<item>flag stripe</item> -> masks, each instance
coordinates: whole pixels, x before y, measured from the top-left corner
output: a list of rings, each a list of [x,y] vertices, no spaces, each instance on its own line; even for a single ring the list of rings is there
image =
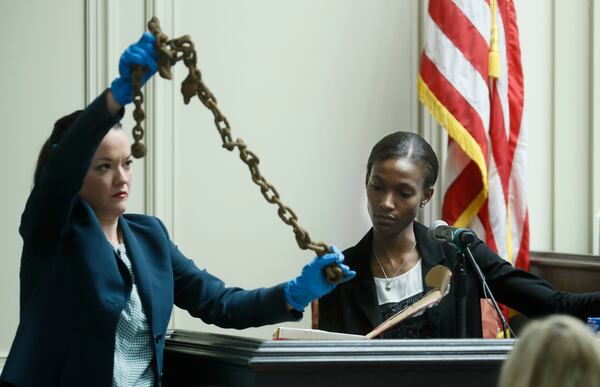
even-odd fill
[[[502,103],[505,134],[508,138],[510,125],[509,118],[508,86],[508,68],[506,60],[506,45],[504,33],[504,26],[499,12],[496,12],[496,18],[498,33],[498,49],[500,56],[500,76],[496,79],[493,80],[498,89],[501,105]]]
[[[442,216],[449,224],[455,224],[457,220],[462,214],[462,209],[467,207],[479,194],[482,189],[480,170],[475,162],[471,162],[467,166],[456,179],[455,178],[446,191],[442,209]]]
[[[429,3],[429,14],[438,27],[447,37],[463,54],[484,80],[487,78],[488,68],[488,44],[480,34],[478,30],[457,6],[450,0],[443,0]],[[471,36],[468,41],[464,39],[464,36]]]
[[[490,41],[490,31],[491,27],[490,18],[490,10],[489,6],[486,2],[469,0],[454,0],[453,2],[470,21],[473,26],[477,28],[478,32],[486,43],[487,46]],[[485,77],[487,80],[487,73]]]
[[[489,214],[489,204],[487,199],[478,215],[478,219],[479,219],[484,229],[484,235],[486,243],[494,252],[498,250],[496,242],[494,238],[494,235],[491,229],[491,226]]]
[[[516,259],[513,263],[515,266],[524,270],[529,271],[530,267],[529,252],[529,229],[528,212],[526,212],[524,219],[524,226],[522,230],[522,237],[521,242],[518,253]]]
[[[446,79],[424,53],[421,60],[421,71],[418,80],[419,98],[429,109],[440,125],[446,128],[451,136],[477,165],[480,171],[480,179],[482,186],[480,192],[468,206],[461,207],[462,211],[450,223],[456,225],[467,226],[475,216],[483,204],[484,200],[487,196],[487,176],[486,159],[487,149],[481,147],[481,143],[487,143],[485,134],[480,117],[457,89],[451,84]],[[446,200],[455,201],[446,194]],[[461,202],[460,196],[456,201]]]
[[[478,161],[482,161],[482,154],[477,153],[478,149],[471,144],[472,138],[467,134],[465,129],[460,124],[436,98],[427,87],[427,86],[419,76],[418,83],[419,97],[423,104],[428,107],[432,114],[440,124],[443,122],[445,127],[448,128],[449,132],[457,134],[455,138],[459,142],[463,141],[463,144],[468,144],[465,149],[473,149]],[[454,224],[458,226],[465,227],[472,220],[479,210],[487,194],[487,179],[481,179],[483,188],[479,194],[468,207],[464,208],[463,212],[458,218]]]
[[[513,1],[498,0],[500,13],[503,19],[509,22],[504,26],[505,30],[507,53],[508,83],[509,85],[507,94],[509,101],[510,123],[509,158],[512,162],[521,129],[524,101],[524,84],[521,60],[520,44],[518,33],[518,27],[516,23],[516,15]]]
[[[441,192],[446,192],[449,186],[452,182],[461,172],[472,160],[463,152],[458,144],[450,137],[448,139],[448,143],[446,159],[453,162],[446,162],[446,166],[445,177],[442,182],[442,188]]]
[[[492,89],[492,106],[490,118],[490,127],[489,131],[491,146],[490,148],[496,165],[497,173],[499,174],[502,186],[502,190],[504,195],[505,201],[507,201],[508,195],[509,173],[508,146],[504,122],[503,107],[500,101],[500,98],[497,86],[494,81]]]
[[[475,68],[446,36],[433,21],[429,16],[426,21],[427,38],[424,49],[424,54],[435,66],[439,72],[455,89],[460,90],[463,97],[469,104],[476,111],[480,117],[489,117],[489,96],[487,90],[487,81],[481,77]],[[483,121],[483,129],[487,132],[489,122],[487,120]]]
[[[523,245],[521,238],[525,238],[524,232],[526,217],[527,219],[527,209],[526,194],[524,189],[526,181],[527,151],[524,139],[525,134],[522,129],[519,134],[520,139],[518,141],[512,165],[509,199],[510,206],[515,214],[512,219],[513,234],[516,236],[513,241],[515,248],[519,246]],[[518,258],[521,253],[520,246],[516,254],[518,262]],[[528,254],[528,250],[525,252]],[[527,247],[528,249],[528,240]]]
[[[461,129],[450,133],[452,137],[479,166],[482,170],[482,175],[488,175],[485,171],[485,156],[487,149],[481,149],[480,142],[486,141],[484,127],[480,116],[466,100],[462,94],[439,72],[437,67],[432,63],[426,55],[423,55],[421,61],[421,78],[438,102],[447,109],[454,119],[456,119],[460,125]],[[444,122],[439,123],[445,127]]]
[[[424,19],[426,34],[419,75],[417,79],[419,98],[437,120],[448,132],[449,138],[442,211],[444,219],[455,225],[476,227],[491,248],[518,267],[529,268],[529,225],[525,190],[527,149],[524,124],[524,88],[520,48],[514,3],[510,0],[495,0],[495,20],[491,20],[490,0],[429,0],[428,12]],[[489,48],[494,35],[501,72],[497,78],[488,78]]]
[[[488,211],[487,220],[490,223],[491,235],[486,235],[488,239],[493,238],[497,246],[496,252],[504,259],[510,260],[508,253],[508,247],[506,244],[508,240],[508,209],[499,174],[497,172],[495,160],[492,157],[489,166],[490,173],[489,186],[489,192],[487,204]]]

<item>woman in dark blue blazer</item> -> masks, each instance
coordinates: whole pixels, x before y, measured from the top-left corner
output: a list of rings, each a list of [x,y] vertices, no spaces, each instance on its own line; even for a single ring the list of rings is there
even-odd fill
[[[131,179],[131,153],[126,135],[118,123],[124,112],[123,106],[132,101],[130,64],[138,64],[147,67],[143,82],[147,81],[156,70],[155,39],[148,32],[121,56],[119,78],[87,108],[60,119],[41,151],[34,179],[34,186],[23,213],[19,230],[24,242],[20,270],[20,323],[0,380],[0,384],[19,386],[160,386],[165,334],[174,303],[207,323],[238,329],[299,319],[308,303],[334,289],[324,278],[323,267],[335,262],[340,263],[344,258],[338,250],[313,260],[296,279],[273,287],[251,290],[229,287],[185,257],[173,243],[161,221],[153,216],[125,214]],[[345,280],[356,274],[341,263]]]

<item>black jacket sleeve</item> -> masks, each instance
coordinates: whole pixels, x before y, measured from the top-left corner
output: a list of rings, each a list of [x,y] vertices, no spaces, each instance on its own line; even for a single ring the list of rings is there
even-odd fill
[[[582,293],[571,293],[559,291],[545,280],[530,273],[513,267],[507,262],[499,257],[483,242],[479,242],[472,248],[473,254],[482,270],[497,301],[514,309],[530,317],[539,317],[556,313],[568,314],[583,319],[593,316],[600,316],[600,292]]]

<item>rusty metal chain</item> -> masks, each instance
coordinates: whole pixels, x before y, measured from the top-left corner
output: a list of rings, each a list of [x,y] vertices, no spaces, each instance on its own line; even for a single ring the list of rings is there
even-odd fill
[[[146,146],[141,141],[143,137],[144,133],[143,127],[141,125],[142,121],[144,120],[145,116],[142,106],[144,99],[143,95],[141,92],[141,81],[144,71],[145,70],[137,65],[133,67],[132,76],[132,82],[134,93],[133,101],[135,108],[133,112],[133,116],[136,123],[132,131],[134,142],[131,147],[132,155],[136,158],[144,157],[146,153]]]
[[[188,35],[170,40],[161,30],[158,19],[154,17],[148,22],[148,30],[156,36],[157,59],[158,70],[161,77],[167,79],[172,79],[171,66],[182,59],[188,70],[188,74],[180,88],[186,105],[196,94],[200,100],[213,114],[215,125],[221,137],[224,148],[232,152],[237,147],[241,159],[249,168],[253,182],[258,185],[263,196],[267,202],[278,206],[277,212],[282,221],[293,229],[298,246],[302,249],[309,249],[320,255],[327,253],[329,248],[325,243],[312,241],[308,234],[298,223],[298,218],[294,211],[283,203],[276,188],[262,176],[258,167],[259,159],[255,153],[250,150],[241,138],[233,139],[229,122],[218,107],[216,98],[203,82],[200,72],[196,66],[196,52],[193,43]],[[142,108],[143,98],[140,88],[140,81],[144,71],[140,66],[133,69],[132,76],[135,109],[133,115],[136,124],[133,130],[134,143],[132,147],[132,153],[134,157],[139,158],[144,156],[147,148],[140,142],[143,137],[144,131],[141,124],[144,119],[144,113]],[[341,268],[336,264],[326,267],[326,274],[330,283],[340,283],[343,276]]]

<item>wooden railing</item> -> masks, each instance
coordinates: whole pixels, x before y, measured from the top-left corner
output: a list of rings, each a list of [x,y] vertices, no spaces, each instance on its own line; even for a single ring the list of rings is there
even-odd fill
[[[574,292],[585,292],[600,291],[600,256],[592,255],[586,255],[568,254],[552,252],[542,252],[532,251],[530,255],[531,268],[531,272],[542,277],[560,290]]]

